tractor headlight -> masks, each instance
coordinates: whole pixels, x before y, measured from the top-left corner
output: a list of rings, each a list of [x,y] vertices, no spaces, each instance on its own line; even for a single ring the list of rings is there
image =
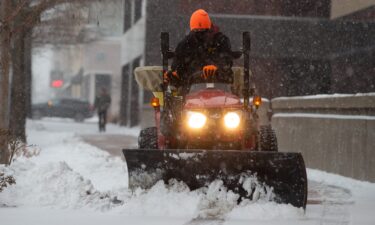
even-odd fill
[[[195,129],[199,129],[203,127],[206,123],[207,118],[204,114],[199,112],[194,112],[191,111],[187,112],[187,122],[189,127]]]
[[[224,123],[226,127],[230,129],[234,129],[238,127],[240,124],[240,115],[238,113],[234,112],[229,112],[225,114],[224,119]]]

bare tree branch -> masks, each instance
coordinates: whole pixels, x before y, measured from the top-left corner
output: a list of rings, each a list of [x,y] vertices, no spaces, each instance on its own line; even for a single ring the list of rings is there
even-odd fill
[[[30,3],[30,0],[24,0],[16,6],[10,17],[5,20],[7,20],[6,22],[8,23],[13,20],[15,19],[15,18],[21,11],[22,10],[26,7],[27,7],[27,4]]]
[[[65,3],[69,3],[73,4],[82,5],[92,2],[99,1],[97,0],[41,0],[38,4],[25,8],[24,6],[23,10],[29,15],[24,19],[24,22],[16,27],[12,30],[12,33],[16,33],[20,32],[20,30],[24,29],[28,30],[31,29],[39,23],[42,13],[59,5],[61,5]]]

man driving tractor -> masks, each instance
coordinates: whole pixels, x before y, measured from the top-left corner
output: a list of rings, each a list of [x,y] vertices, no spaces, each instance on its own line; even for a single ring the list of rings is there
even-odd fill
[[[184,182],[190,190],[206,187],[214,181],[221,180],[224,186],[238,195],[237,202],[247,198],[255,200],[262,194],[268,200],[305,208],[307,200],[307,183],[306,170],[301,153],[285,152],[279,153],[275,132],[269,124],[260,124],[258,109],[262,100],[255,92],[255,80],[250,80],[250,32],[242,32],[242,51],[231,52],[230,40],[213,26],[207,13],[201,9],[194,12],[190,21],[191,32],[180,42],[174,52],[169,49],[169,32],[162,32],[160,37],[162,66],[137,68],[134,70],[138,84],[154,92],[161,92],[162,105],[157,97],[152,99],[151,104],[154,109],[155,126],[145,128],[141,130],[138,139],[138,149],[123,149],[128,169],[129,188],[134,189],[139,187],[148,189],[160,181],[168,183],[172,180]],[[233,59],[243,55],[243,67],[232,67]],[[169,58],[174,58],[170,71],[168,71]],[[161,85],[161,71],[163,71],[163,81]]]
[[[167,71],[164,75],[164,80],[174,86],[179,87],[187,81],[191,75],[198,71],[203,71],[202,78],[206,79],[212,76],[217,76],[216,79],[226,83],[233,83],[233,73],[231,68],[233,63],[233,52],[232,54],[229,38],[219,31],[218,27],[212,23],[208,14],[204,9],[197,9],[192,15],[190,19],[190,33],[177,45],[171,67],[171,71]]]

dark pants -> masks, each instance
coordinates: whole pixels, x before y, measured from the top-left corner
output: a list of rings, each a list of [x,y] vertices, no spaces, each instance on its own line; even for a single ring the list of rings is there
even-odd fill
[[[99,131],[105,131],[106,122],[107,118],[107,110],[103,110],[105,111],[100,111],[98,112],[99,120]]]

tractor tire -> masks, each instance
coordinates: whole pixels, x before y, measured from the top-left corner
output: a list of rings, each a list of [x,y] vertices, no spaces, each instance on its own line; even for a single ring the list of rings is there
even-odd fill
[[[139,149],[158,149],[158,143],[157,128],[155,127],[149,127],[142,130],[141,130],[140,134],[138,138],[138,145]]]
[[[265,151],[278,152],[278,147],[276,134],[275,132],[270,125],[265,125],[267,126],[260,126],[259,138],[260,144],[260,151]]]

